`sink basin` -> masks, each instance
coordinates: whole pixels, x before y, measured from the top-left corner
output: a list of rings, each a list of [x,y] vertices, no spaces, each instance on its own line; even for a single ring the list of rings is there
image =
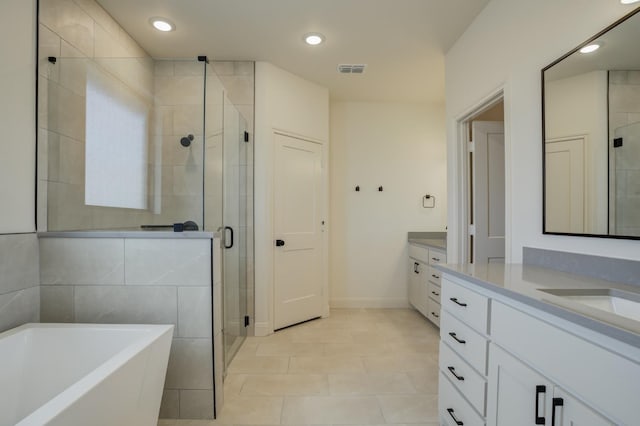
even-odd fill
[[[640,321],[640,294],[633,293],[614,289],[539,289],[544,292],[586,305],[591,307],[609,312],[635,320]]]

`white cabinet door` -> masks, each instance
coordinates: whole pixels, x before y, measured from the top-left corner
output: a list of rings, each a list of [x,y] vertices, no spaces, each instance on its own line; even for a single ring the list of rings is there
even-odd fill
[[[408,291],[409,303],[417,309],[419,310],[420,291],[419,268],[419,262],[415,260],[410,258],[409,261],[409,280],[408,284],[409,286]]]
[[[487,407],[487,425],[496,426],[535,425],[539,424],[546,425],[551,425],[551,395],[554,386],[542,376],[512,356],[495,345],[490,345]]]
[[[414,307],[426,317],[428,313],[427,301],[428,299],[428,284],[427,275],[429,268],[427,264],[411,259],[412,260],[410,273],[411,275],[409,293],[409,300],[412,306]]]
[[[615,425],[569,394],[511,355],[491,343],[489,361],[489,384],[487,404],[488,413],[487,418],[487,425],[533,425],[537,424],[551,426],[611,426]]]
[[[595,412],[590,408],[567,393],[562,388],[554,387],[552,406],[552,426],[612,426],[614,424]]]

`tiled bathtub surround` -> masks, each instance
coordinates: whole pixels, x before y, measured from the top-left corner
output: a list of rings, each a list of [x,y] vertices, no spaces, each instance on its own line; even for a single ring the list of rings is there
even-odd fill
[[[41,322],[175,324],[175,329],[160,416],[166,418],[213,418],[214,404],[211,301],[212,239],[84,238],[40,237]]]
[[[38,241],[36,235],[32,233],[30,234],[0,235],[0,332],[10,329],[28,322],[38,322],[40,301],[39,290],[38,255]]]

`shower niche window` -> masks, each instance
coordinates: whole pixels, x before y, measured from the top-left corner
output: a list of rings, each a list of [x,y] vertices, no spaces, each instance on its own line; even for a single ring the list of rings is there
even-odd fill
[[[86,97],[86,143],[85,166],[85,205],[94,206],[147,209],[147,183],[149,131],[148,127],[150,104],[142,98],[131,92],[126,85],[95,68],[89,68],[87,74]]]

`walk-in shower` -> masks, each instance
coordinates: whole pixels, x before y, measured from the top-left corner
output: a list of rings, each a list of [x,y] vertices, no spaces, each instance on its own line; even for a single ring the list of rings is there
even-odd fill
[[[222,252],[225,365],[231,360],[247,333],[251,307],[247,303],[253,285],[253,198],[253,62],[210,62],[199,59],[162,60],[145,57],[112,58],[59,56],[51,58],[41,66],[40,115],[39,231],[138,230],[192,231],[199,230],[222,233],[223,246]],[[241,96],[234,92],[243,84]]]

